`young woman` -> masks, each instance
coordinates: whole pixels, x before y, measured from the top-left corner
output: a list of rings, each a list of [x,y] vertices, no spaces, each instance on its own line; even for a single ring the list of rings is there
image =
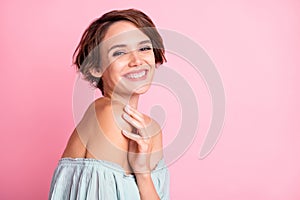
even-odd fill
[[[69,139],[67,146],[54,173],[48,198],[53,200],[80,199],[131,200],[140,199],[144,200],[169,199],[169,173],[163,159],[162,134],[160,127],[153,119],[137,110],[139,97],[149,89],[153,78],[156,67],[166,61],[162,39],[150,18],[141,11],[133,9],[117,10],[109,12],[97,19],[86,29],[74,54],[74,63],[85,79],[101,90],[103,97],[95,100],[89,107]]]

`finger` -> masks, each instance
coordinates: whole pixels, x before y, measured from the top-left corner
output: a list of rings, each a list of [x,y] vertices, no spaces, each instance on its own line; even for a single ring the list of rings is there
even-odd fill
[[[140,135],[128,132],[125,130],[123,130],[121,131],[123,135],[132,140],[136,141],[138,144],[139,142],[142,138]]]
[[[125,113],[124,112],[123,116],[126,121],[135,128],[137,129],[137,133],[135,134],[137,134],[144,138],[148,138],[148,135],[146,130],[143,124],[142,124],[138,121],[132,117]]]
[[[142,122],[144,121],[143,114],[138,111],[137,110],[133,108],[128,105],[126,105],[124,109],[126,113],[127,113],[132,116],[137,120],[141,122]]]
[[[130,124],[137,129],[139,129],[139,130],[144,128],[142,124],[138,121],[132,117],[125,113],[124,112],[123,117],[129,124]]]

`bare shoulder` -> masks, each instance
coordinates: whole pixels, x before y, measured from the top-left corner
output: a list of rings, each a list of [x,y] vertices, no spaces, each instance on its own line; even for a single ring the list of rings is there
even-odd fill
[[[143,115],[146,123],[150,127],[151,133],[152,131],[151,136],[153,140],[153,151],[161,151],[163,147],[162,140],[162,131],[161,127],[158,122],[149,116],[144,114]]]
[[[76,129],[75,128],[69,139],[66,147],[63,153],[62,157],[79,158],[84,158],[86,153],[86,148],[83,141],[81,139]]]
[[[158,122],[153,119],[150,117],[144,114],[144,119],[148,125],[151,132],[152,146],[150,164],[152,169],[154,169],[158,162],[162,159],[163,155],[163,142],[162,131],[161,127]]]
[[[112,134],[116,136],[117,134],[115,133],[121,133],[121,130],[124,129],[130,130],[131,126],[122,118],[122,114],[124,113],[124,105],[118,102],[113,102],[109,99],[104,97],[95,101],[95,111],[98,124],[101,130],[106,136],[110,136]]]
[[[114,157],[119,157],[123,152],[127,151],[128,147],[128,139],[121,132],[121,130],[125,129],[129,131],[131,130],[131,126],[124,120],[122,116],[124,112],[124,105],[119,102],[115,102],[108,98],[105,97],[95,100],[94,108],[97,127],[97,130],[94,131],[95,134],[91,135],[87,145],[89,150],[91,150],[94,157],[101,158],[107,158],[109,152],[113,154],[119,155]]]
[[[109,139],[115,144],[121,147],[123,146],[124,149],[127,148],[128,140],[120,131],[124,129],[130,132],[132,131],[132,126],[127,122],[123,119],[122,115],[125,113],[124,110],[125,105],[124,105],[119,102],[112,102],[110,99],[102,98],[95,101],[95,108],[98,122],[101,130],[105,136]],[[152,146],[152,151],[162,151],[162,131],[160,126],[158,122],[157,122],[149,116],[143,113],[144,120],[151,130],[149,134],[151,134],[153,147]]]
[[[65,149],[63,153],[62,157],[81,158],[85,158],[87,151],[87,146],[90,139],[97,133],[99,128],[98,123],[98,112],[102,113],[100,116],[103,116],[103,112],[104,113],[108,113],[109,108],[108,103],[105,99],[101,99],[101,100],[91,103],[78,124],[72,133],[69,139]]]

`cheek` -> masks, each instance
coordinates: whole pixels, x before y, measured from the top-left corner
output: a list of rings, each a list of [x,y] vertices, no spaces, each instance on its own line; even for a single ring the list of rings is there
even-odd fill
[[[125,65],[124,61],[118,60],[117,60],[112,63],[110,65],[108,69],[110,76],[116,77],[114,78],[119,80],[120,78],[120,74],[122,74],[122,70],[124,69],[124,63]]]
[[[153,51],[152,53],[146,54],[144,57],[144,58],[149,64],[154,65],[155,65],[155,57]]]

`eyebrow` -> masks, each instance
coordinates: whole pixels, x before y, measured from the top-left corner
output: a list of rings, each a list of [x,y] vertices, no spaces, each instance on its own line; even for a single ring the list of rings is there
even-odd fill
[[[128,46],[125,44],[116,44],[118,45],[113,45],[110,49],[109,47],[108,53],[112,50],[116,48],[122,48]],[[139,41],[138,45],[150,43],[151,45],[151,41],[149,40],[144,40],[140,42]]]

